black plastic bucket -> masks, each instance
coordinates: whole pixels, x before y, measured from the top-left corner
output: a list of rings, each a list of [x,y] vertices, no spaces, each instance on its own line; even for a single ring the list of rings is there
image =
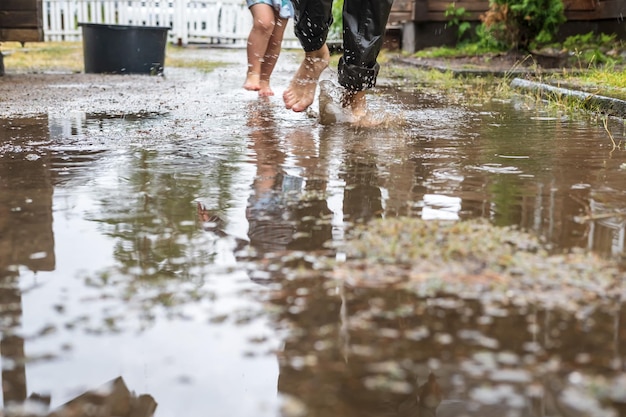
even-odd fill
[[[82,29],[85,73],[148,74],[155,75],[163,73],[168,27],[115,25],[108,24],[79,23]]]

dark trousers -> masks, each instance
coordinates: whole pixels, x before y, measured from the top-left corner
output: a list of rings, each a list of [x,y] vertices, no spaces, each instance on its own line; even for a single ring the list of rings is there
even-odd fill
[[[344,0],[343,15],[343,42],[344,52],[339,62],[338,69],[338,79],[340,84],[349,90],[358,91],[370,88],[375,85],[379,69],[377,58],[383,43],[386,26],[393,0]],[[295,33],[306,52],[318,50],[325,44],[332,20],[332,0],[292,0],[295,11]]]

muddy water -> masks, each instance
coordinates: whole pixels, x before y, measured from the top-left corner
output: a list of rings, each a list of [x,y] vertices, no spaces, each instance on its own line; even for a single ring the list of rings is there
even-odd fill
[[[203,76],[171,68],[159,87],[172,94],[128,103],[96,101],[82,94],[82,106],[69,107],[62,96],[53,111],[6,115],[0,122],[0,268],[2,272],[2,371],[4,407],[20,403],[33,393],[51,396],[51,409],[120,375],[131,390],[151,395],[158,404],[156,416],[364,416],[421,416],[412,403],[415,382],[424,383],[431,371],[437,376],[444,398],[437,415],[526,416],[612,415],[626,397],[624,377],[624,312],[620,300],[596,300],[584,308],[565,309],[480,298],[471,299],[448,295],[428,299],[397,290],[354,288],[316,276],[294,277],[284,265],[299,267],[329,253],[328,242],[342,242],[351,224],[382,217],[411,216],[427,219],[489,219],[494,225],[517,225],[543,237],[554,251],[585,247],[607,257],[624,257],[625,153],[614,148],[601,122],[553,116],[527,107],[520,101],[458,103],[415,86],[389,87],[384,79],[370,103],[375,112],[391,114],[395,122],[383,128],[357,129],[342,124],[320,126],[315,113],[293,114],[283,109],[279,98],[298,59],[286,53],[274,79],[277,96],[265,101],[242,89],[243,51],[221,51],[216,55],[234,64]],[[624,136],[623,124],[613,120],[607,127],[617,142]],[[106,78],[106,88],[115,96],[117,77]],[[204,59],[216,59],[210,51],[196,51]],[[134,95],[126,84],[119,94]]]

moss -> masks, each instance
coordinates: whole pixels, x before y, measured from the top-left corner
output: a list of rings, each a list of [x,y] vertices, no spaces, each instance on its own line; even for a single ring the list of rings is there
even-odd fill
[[[420,293],[452,292],[457,293],[491,290],[498,294],[562,304],[571,306],[578,301],[615,296],[622,275],[618,264],[612,260],[602,259],[589,252],[577,251],[552,255],[537,237],[512,227],[497,227],[483,220],[453,221],[428,221],[412,218],[391,218],[378,220],[355,228],[346,241],[338,250],[346,254],[346,261],[333,265],[332,276],[355,286],[401,286]]]

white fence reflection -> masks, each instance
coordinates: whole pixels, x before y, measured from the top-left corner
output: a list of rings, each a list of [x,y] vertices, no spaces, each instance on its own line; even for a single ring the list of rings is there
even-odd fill
[[[79,23],[93,23],[169,27],[168,33],[170,41],[178,44],[199,43],[220,44],[236,46],[245,46],[252,23],[252,18],[244,0],[172,0],[166,1],[145,0],[43,0],[45,41],[78,41],[83,39]],[[293,23],[290,19],[285,35],[284,47],[295,47],[299,45],[293,33]]]

